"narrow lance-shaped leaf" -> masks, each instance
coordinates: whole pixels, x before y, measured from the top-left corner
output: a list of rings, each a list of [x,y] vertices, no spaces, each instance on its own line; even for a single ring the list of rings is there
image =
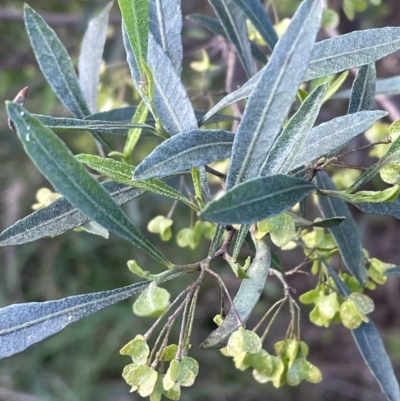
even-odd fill
[[[395,139],[395,140],[391,145],[389,149],[385,155],[376,163],[372,166],[359,177],[345,192],[352,193],[367,182],[372,178],[383,168],[391,164],[395,164],[400,162],[400,136]]]
[[[154,84],[154,105],[163,126],[171,136],[178,133],[197,128],[197,120],[191,103],[179,76],[175,70],[170,60],[156,41],[151,33],[149,35],[149,47],[151,50],[148,55],[148,63],[153,74]]]
[[[366,213],[376,214],[381,215],[389,215],[394,217],[400,220],[400,198],[398,198],[392,202],[372,203],[370,202],[356,203],[353,205],[360,210]]]
[[[40,15],[35,12],[32,8],[25,4],[24,9],[24,14],[25,24],[37,61],[42,72],[58,97],[65,106],[79,119],[91,114],[90,110],[83,95],[78,78],[71,60],[65,48],[54,31],[44,20]],[[112,150],[111,146],[95,131],[90,131],[94,138],[102,144],[107,150]]]
[[[163,196],[180,201],[191,207],[195,206],[181,193],[162,181],[157,179],[142,180],[132,180],[132,176],[135,170],[134,166],[108,158],[104,158],[94,155],[81,154],[76,156],[76,159],[93,169],[117,182],[137,188],[142,190],[147,191]]]
[[[394,76],[389,78],[379,79],[376,80],[376,86],[375,95],[383,95],[394,96],[400,94],[400,76]],[[349,98],[351,94],[351,90],[344,90],[337,93],[333,98],[336,99],[345,99]]]
[[[352,87],[348,111],[349,114],[364,110],[369,110],[372,108],[375,95],[376,81],[376,75],[375,62],[367,65],[362,66],[358,72]]]
[[[44,126],[39,120],[18,104],[7,102],[6,105],[8,114],[16,127],[18,135],[26,152],[42,173],[67,200],[94,221],[98,223],[106,229],[123,237],[153,257],[161,263],[169,267],[171,263],[137,230],[108,193],[86,170],[75,158],[63,142],[49,129]]]
[[[96,113],[92,115],[85,117],[85,120],[97,120],[115,122],[119,122],[121,121],[129,123],[137,109],[136,106],[125,106],[127,107],[118,108],[107,111]],[[209,124],[214,123],[225,121],[232,121],[238,119],[232,116],[221,114],[214,114],[208,122]],[[206,112],[201,110],[195,110],[196,119],[201,118]],[[148,124],[154,124],[154,119],[150,114],[145,122]]]
[[[310,65],[303,80],[309,80],[335,74],[344,70],[372,63],[400,49],[400,28],[396,27],[389,27],[354,32],[316,43],[311,55]],[[203,124],[206,120],[223,108],[233,103],[248,97],[258,85],[258,81],[263,73],[263,68],[241,87],[224,98],[218,103],[200,120],[199,125]],[[400,77],[377,81],[376,93],[396,94],[400,93]],[[349,97],[350,92],[343,92],[345,97]],[[336,98],[342,97],[342,92],[334,97]],[[348,51],[343,51],[343,49],[348,49]],[[394,92],[390,93],[391,88]]]
[[[387,269],[384,273],[385,276],[389,276],[400,277],[400,266],[395,266],[395,267]]]
[[[364,262],[364,254],[358,230],[353,218],[345,202],[341,199],[324,196],[318,196],[318,204],[324,218],[329,218],[341,216],[347,218],[339,225],[334,227],[330,227],[329,231],[335,240],[342,258],[347,268],[363,286],[366,281],[367,274]],[[325,172],[321,171],[316,175],[315,180],[317,187],[321,189],[335,190],[336,188],[330,178]]]
[[[352,330],[352,334],[358,348],[365,362],[373,375],[380,385],[382,391],[390,401],[396,401],[400,400],[400,394],[399,385],[397,380],[390,360],[378,331],[371,318],[367,323],[363,322],[357,329]]]
[[[233,302],[236,310],[236,313],[232,308],[220,326],[210,334],[207,338],[201,345],[202,348],[221,348],[225,346],[231,334],[237,329],[239,324],[245,324],[252,312],[260,297],[269,273],[271,261],[271,251],[264,238],[261,240],[256,240],[256,255],[251,265],[247,271],[248,278],[243,280],[236,296]],[[238,323],[237,315],[241,319]]]
[[[305,180],[285,175],[275,175],[266,177],[259,177],[249,181],[240,184],[229,190],[219,199],[213,201],[206,205],[201,214],[202,218],[224,224],[248,224],[268,218],[279,214],[290,209],[304,197],[316,189],[313,184]]]
[[[98,87],[100,75],[100,70],[107,31],[109,13],[114,2],[109,2],[97,16],[90,21],[82,42],[78,65],[79,75],[79,81],[87,104],[91,112],[94,113],[97,111],[97,101]]]
[[[142,130],[138,128],[133,128],[128,131],[128,133],[123,152],[123,156],[128,159],[130,158],[133,151],[142,133]],[[135,124],[139,123],[140,124],[145,124],[149,111],[145,103],[142,100],[136,109],[135,113],[132,118],[131,122]]]
[[[291,169],[293,163],[304,144],[317,117],[325,95],[325,94],[328,85],[324,84],[319,86],[308,96],[288,122],[274,144],[266,159],[261,175],[270,175],[280,173],[288,173]]]
[[[230,131],[218,130],[201,130],[197,129],[178,134],[163,142],[154,149],[152,153],[143,160],[135,170],[134,175],[134,179],[145,179],[153,177],[160,177],[165,176],[194,167],[198,167],[217,160],[229,157],[231,152],[234,135]]]
[[[319,28],[323,5],[321,0],[306,0],[300,6],[292,20],[286,32],[275,47],[270,60],[260,78],[258,85],[254,90],[249,99],[241,122],[236,133],[232,151],[232,155],[227,177],[227,190],[240,182],[256,177],[262,170],[264,161],[281,128],[283,122],[290,108],[309,61],[309,55],[314,43]]]
[[[387,115],[388,113],[384,111],[362,111],[335,118],[312,129],[299,153],[290,168],[294,169],[328,154],[340,148],[356,136],[368,129],[373,125],[373,123]]]
[[[246,17],[250,20],[261,36],[266,43],[270,50],[272,50],[278,41],[278,37],[274,28],[271,20],[268,14],[263,6],[259,0],[233,0],[241,9],[245,13]]]
[[[235,3],[233,0],[208,0],[218,17],[228,38],[234,45],[237,51],[238,56],[247,74],[248,78],[252,77],[255,73],[254,68],[254,64],[251,56],[250,43],[248,36],[246,21],[246,17],[240,8]]]
[[[0,246],[20,245],[37,240],[44,237],[59,235],[67,231],[83,225],[89,223],[90,219],[76,208],[63,197],[61,197],[46,207],[38,210],[18,221],[0,234]],[[103,187],[107,190],[119,206],[143,194],[145,191],[111,181],[102,183]]]
[[[171,60],[171,62],[175,69],[178,75],[180,75],[182,67],[183,50],[181,37],[182,25],[182,19],[181,0],[173,0],[168,2],[161,0],[150,0],[149,10],[150,30],[158,43]]]
[[[126,135],[127,129],[134,128],[146,129],[154,131],[154,127],[150,125],[139,123],[112,121],[107,121],[87,119],[83,119],[60,117],[54,117],[35,114],[34,116],[38,118],[42,123],[42,124],[55,131],[72,130],[94,130],[103,131],[115,135]]]
[[[400,392],[399,385],[394,372],[393,367],[377,329],[373,322],[369,317],[369,322],[363,322],[357,329],[351,330],[354,339],[365,362],[380,386],[382,391],[386,396],[389,401],[398,401],[400,398]],[[343,296],[347,296],[352,292],[332,268],[331,266],[325,263],[328,269],[330,275],[334,280],[339,291]]]
[[[124,24],[126,28],[126,33],[128,38],[139,69],[143,78],[147,75],[142,71],[141,60],[146,61],[148,53],[149,14],[149,0],[118,0],[118,2],[121,12]]]
[[[369,64],[387,55],[395,52],[400,49],[400,27],[385,27],[360,31],[356,31],[318,42],[313,49],[310,63],[306,74],[304,78],[306,81],[324,76],[332,75],[336,73],[347,69]]]
[[[228,39],[226,33],[223,28],[221,24],[217,19],[209,17],[205,15],[197,14],[193,14],[186,17],[188,19],[204,27],[210,31],[227,39]],[[255,42],[250,41],[250,45],[252,56],[262,63],[266,64],[268,60],[265,54]]]
[[[122,26],[121,26],[123,41],[127,57],[127,61],[135,87],[139,92],[140,86],[140,78],[141,74],[139,68],[138,63],[131,44],[124,21],[122,21]]]
[[[69,297],[55,301],[25,303],[13,305],[0,309],[0,358],[4,358],[25,350],[30,346],[45,339],[50,336],[55,334],[63,329],[70,324],[80,319],[90,315],[106,307],[110,306],[146,289],[151,282],[146,281],[113,290],[74,296]]]
[[[55,33],[53,29],[49,27],[42,17],[26,4],[24,6],[24,15],[26,28],[34,51],[41,70],[49,83],[59,98],[64,104],[76,117],[81,118],[87,115],[91,114],[84,97],[72,62],[65,48]]]

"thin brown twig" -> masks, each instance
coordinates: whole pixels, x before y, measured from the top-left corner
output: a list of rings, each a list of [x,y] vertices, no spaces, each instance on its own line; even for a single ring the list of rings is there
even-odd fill
[[[241,321],[240,317],[232,299],[226,286],[221,277],[216,273],[208,268],[205,268],[205,271],[210,274],[217,278],[218,281],[221,287],[223,288],[226,295],[230,303],[233,313],[234,313],[239,327],[243,326],[243,324]]]

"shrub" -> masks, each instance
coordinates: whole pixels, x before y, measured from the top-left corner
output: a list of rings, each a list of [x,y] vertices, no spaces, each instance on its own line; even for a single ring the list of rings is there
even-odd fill
[[[276,387],[298,385],[303,379],[315,383],[323,379],[320,370],[306,359],[310,350],[301,337],[299,318],[301,309],[285,279],[311,263],[317,286],[299,297],[300,303],[313,305],[309,319],[318,326],[341,323],[350,330],[361,353],[388,399],[399,400],[399,389],[391,363],[369,314],[374,310],[374,303],[363,291],[385,283],[388,275],[399,275],[399,268],[370,257],[362,246],[356,225],[345,202],[351,203],[364,212],[399,216],[399,190],[400,142],[397,121],[390,127],[390,136],[378,142],[389,145],[378,161],[345,189],[338,190],[325,169],[340,162],[345,153],[340,153],[348,142],[388,114],[384,111],[371,110],[375,94],[387,91],[391,81],[376,81],[375,61],[400,49],[400,28],[389,27],[355,32],[316,42],[324,7],[323,0],[303,0],[280,41],[268,16],[258,0],[210,0],[219,20],[195,14],[191,19],[226,37],[234,46],[249,80],[205,113],[194,110],[180,78],[182,66],[181,19],[180,1],[157,2],[145,0],[118,0],[123,20],[124,42],[132,78],[141,100],[138,105],[97,113],[97,91],[110,3],[90,24],[83,41],[77,78],[72,61],[54,32],[32,8],[25,5],[25,25],[40,67],[53,90],[75,117],[61,118],[32,114],[23,107],[27,87],[6,105],[10,128],[16,132],[30,158],[59,194],[43,191],[38,196],[37,210],[0,234],[0,246],[23,244],[79,227],[106,237],[111,230],[154,258],[166,269],[158,274],[144,270],[133,260],[127,262],[130,271],[144,280],[122,288],[40,303],[17,304],[0,309],[0,357],[9,357],[63,329],[71,323],[140,292],[133,308],[134,314],[157,319],[147,333],[139,334],[119,351],[133,359],[123,370],[123,378],[141,397],[179,399],[182,387],[193,386],[200,366],[189,354],[197,300],[205,274],[215,277],[230,303],[230,312],[215,315],[216,328],[201,345],[205,348],[220,348],[241,371],[252,367],[254,379],[262,383],[271,382]],[[185,204],[199,217],[192,227],[181,230],[177,236],[178,246],[196,248],[203,237],[212,241],[207,255],[196,263],[177,265],[167,259],[130,221],[119,206],[149,191]],[[348,113],[313,127],[323,103],[335,94],[345,75],[332,79],[334,74],[360,66],[350,93],[342,92],[335,96],[350,96]],[[108,157],[86,154],[73,155],[54,132],[60,130],[88,130]],[[244,328],[270,275],[276,276],[282,284],[282,298],[271,307],[253,329]],[[269,329],[286,303],[290,308],[290,323],[285,337],[274,345],[274,355],[266,350]],[[236,132],[206,127],[233,118],[219,113],[225,107],[247,97],[247,104]],[[233,301],[221,276],[210,267],[214,259],[222,257],[243,282]],[[130,162],[140,136],[155,135],[164,140],[135,168]],[[295,269],[285,270],[269,242],[284,250],[301,247],[306,257]],[[173,236],[171,215],[154,217],[147,228],[167,242]],[[190,273],[197,277],[172,301],[162,283]],[[190,173],[195,195],[186,194],[164,182],[169,176],[185,176]],[[378,173],[390,186],[383,191],[358,190]],[[312,221],[306,218],[304,203],[310,198],[316,200],[322,217]],[[272,54],[268,61],[257,43],[249,41],[246,20]],[[113,150],[105,138],[109,134],[126,136],[125,147],[120,151]],[[223,195],[213,198],[206,173],[217,177]],[[237,259],[246,243],[254,254],[242,266]],[[218,171],[208,164],[230,157],[228,171]],[[180,337],[170,340],[171,327],[181,319]],[[99,183],[84,166],[88,166],[110,180]],[[343,262],[337,272],[332,266],[333,257]],[[264,65],[256,74],[254,56]],[[298,108],[290,115],[294,102]],[[261,330],[266,319],[270,322]]]

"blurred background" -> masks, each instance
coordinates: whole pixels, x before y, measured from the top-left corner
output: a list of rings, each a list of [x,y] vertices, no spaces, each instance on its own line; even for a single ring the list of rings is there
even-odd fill
[[[137,394],[129,394],[129,388],[120,376],[129,359],[118,354],[119,349],[137,334],[145,332],[154,320],[134,317],[131,308],[132,300],[127,300],[71,325],[59,334],[33,346],[24,352],[0,361],[0,401],[120,401],[141,399]],[[220,293],[216,281],[207,276],[200,295],[194,329],[191,354],[200,362],[200,374],[194,386],[183,390],[181,400],[237,401],[352,400],[374,401],[385,400],[378,386],[360,356],[349,331],[336,324],[327,329],[313,326],[308,319],[309,307],[302,307],[302,337],[310,346],[309,360],[322,370],[324,378],[320,384],[313,385],[303,382],[299,387],[275,389],[270,384],[262,385],[254,381],[250,372],[240,372],[234,369],[232,361],[213,350],[199,350],[198,346],[215,327],[211,318],[220,311]],[[30,244],[0,249],[0,307],[21,302],[53,300],[76,294],[111,289],[138,281],[126,268],[127,259],[135,259],[142,268],[156,273],[160,267],[144,254],[112,234],[108,240],[85,233],[71,231],[55,238],[47,238]],[[44,186],[51,187],[27,158],[15,134],[9,130],[3,105],[5,100],[11,100],[22,87],[30,86],[25,106],[32,112],[57,116],[69,116],[68,112],[55,96],[38,68],[23,24],[23,1],[1,0],[0,8],[0,230],[4,229],[31,212],[37,190]],[[185,19],[183,33],[185,54],[183,78],[189,94],[197,109],[208,109],[227,93],[245,82],[244,72],[224,40]],[[138,103],[138,97],[132,85],[122,43],[118,7],[114,5],[111,14],[99,92],[99,111]],[[356,30],[400,24],[400,3],[396,0],[329,0],[330,13],[321,32],[321,39]],[[196,250],[176,246],[176,234],[181,228],[189,227],[193,219],[186,207],[178,205],[174,213],[173,237],[168,243],[146,230],[147,222],[157,215],[167,215],[173,205],[169,200],[147,194],[124,207],[129,216],[174,263],[189,263],[202,259],[207,252],[209,243],[205,239]],[[89,20],[105,5],[105,1],[62,1],[36,0],[30,3],[56,31],[75,62],[79,55],[80,43]],[[374,299],[377,309],[372,315],[383,338],[397,373],[400,378],[400,314],[398,305],[399,281],[391,277],[387,283],[368,295]],[[370,256],[400,265],[399,223],[395,218],[367,215],[352,209],[360,229],[363,243]],[[74,153],[96,153],[96,148],[88,133],[69,132],[61,135]],[[291,16],[301,1],[295,0],[265,1],[273,21],[282,26],[283,18]],[[260,317],[282,294],[281,285],[271,277],[255,311]],[[289,322],[288,309],[283,310],[268,337],[266,347],[272,352],[274,343],[283,339]],[[390,109],[390,117],[374,131],[385,131],[393,120],[400,118],[398,98],[381,97],[375,107]],[[378,77],[387,77],[400,74],[399,53],[377,62]],[[328,101],[319,117],[321,122],[346,113],[347,101]],[[296,297],[316,286],[315,277],[301,275],[289,277],[289,285],[297,289]],[[212,15],[212,10],[206,1],[183,1],[183,14],[202,13]],[[233,295],[239,284],[226,264],[216,261],[213,266],[223,277]],[[300,251],[280,252],[285,269],[291,269],[304,258]],[[134,161],[141,160],[157,143],[156,139],[141,139]],[[165,285],[173,294],[178,294],[194,277],[186,277]],[[351,161],[367,167],[374,162],[366,152],[356,153]],[[352,173],[343,169],[334,176],[338,182],[348,180]],[[111,138],[115,148],[121,150],[124,144],[120,139]],[[228,111],[240,116],[243,103]],[[344,87],[349,88],[354,76],[350,73]],[[381,184],[378,179],[371,183],[371,188],[379,189]],[[349,147],[366,143],[362,137]]]

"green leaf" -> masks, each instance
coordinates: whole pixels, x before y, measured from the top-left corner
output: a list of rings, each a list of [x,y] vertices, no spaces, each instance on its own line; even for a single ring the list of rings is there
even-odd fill
[[[339,225],[335,227],[330,227],[329,231],[335,240],[342,258],[349,271],[353,274],[360,284],[364,286],[367,278],[367,274],[364,262],[364,255],[360,237],[356,224],[345,202],[341,199],[322,196],[318,196],[318,205],[324,218],[330,218],[340,216],[345,217],[345,220]],[[320,189],[336,190],[335,186],[329,177],[325,172],[320,171],[315,178],[316,185]]]
[[[210,17],[205,15],[197,14],[192,14],[186,17],[186,18],[204,27],[210,31],[227,39],[228,39],[226,33],[223,28],[219,20]],[[252,56],[262,63],[266,64],[268,60],[267,59],[263,52],[257,44],[250,40],[250,45]]]
[[[90,219],[76,208],[63,197],[61,197],[46,207],[38,210],[18,221],[0,234],[0,246],[20,245],[37,240],[44,237],[59,235],[67,231],[89,223]],[[123,204],[143,194],[143,190],[137,189],[111,181],[108,181],[101,184],[110,194],[118,204]]]
[[[320,77],[332,75],[341,71],[371,63],[384,57],[389,54],[393,53],[400,49],[400,27],[386,27],[359,31],[356,31],[318,42],[313,49],[311,57],[311,61],[304,79],[306,81]]]
[[[400,92],[400,76],[396,76],[392,77],[383,79],[380,79],[376,81],[376,95],[382,94],[391,96],[398,95]]]
[[[243,245],[246,240],[246,239],[249,234],[249,238],[251,241],[251,237],[249,233],[250,228],[250,224],[245,224],[240,226],[240,228],[237,233],[234,248],[232,254],[232,258],[234,262],[236,262],[238,258]]]
[[[142,129],[134,128],[128,131],[128,135],[125,144],[123,152],[124,157],[129,160],[136,145],[142,133]],[[149,111],[144,101],[142,101],[138,106],[132,119],[132,123],[136,123],[141,124],[145,123],[148,115]]]
[[[345,191],[339,191],[321,190],[321,194],[325,195],[339,198],[351,203],[355,204],[361,202],[371,202],[375,203],[390,202],[396,200],[399,194],[400,189],[399,185],[394,185],[384,190],[376,191],[360,191],[353,194],[349,194]]]
[[[391,276],[400,277],[400,267],[398,266],[395,267],[387,269],[384,273],[385,276]]]
[[[372,166],[366,171],[354,182],[352,186],[347,189],[347,193],[352,193],[367,182],[372,178],[383,168],[392,164],[396,164],[400,163],[400,136],[398,136],[391,145],[386,154],[376,163]]]
[[[248,36],[246,21],[246,17],[242,11],[235,3],[233,0],[208,0],[219,19],[229,41],[234,44],[239,58],[245,70],[248,77],[249,78],[255,74],[254,64],[251,57],[250,43]]]
[[[118,0],[119,5],[129,41],[134,54],[142,76],[145,77],[146,75],[141,69],[141,60],[146,61],[148,54],[148,44],[149,22],[149,0]]]
[[[271,20],[263,5],[257,0],[233,0],[240,8],[246,16],[252,23],[268,46],[271,52],[278,41],[278,37],[274,28]]]
[[[270,175],[280,173],[288,173],[291,169],[293,163],[304,144],[318,115],[321,106],[324,99],[327,86],[325,83],[317,87],[305,100],[294,115],[290,119],[272,147],[265,160],[261,175]]]
[[[358,112],[364,110],[368,110],[372,109],[374,99],[375,95],[376,81],[376,74],[375,63],[370,63],[372,64],[363,65],[358,72],[352,86],[350,99],[348,111],[348,114]]]
[[[133,305],[133,311],[135,315],[142,317],[157,317],[161,316],[170,304],[170,294],[166,289],[158,287],[155,282],[152,282],[139,296],[136,300]]]
[[[112,305],[146,289],[151,282],[141,282],[114,290],[73,296],[55,301],[25,303],[17,304],[6,307],[0,309],[0,358],[4,358],[24,350],[30,346],[60,331],[70,324],[82,318],[92,314],[108,306]]]
[[[339,75],[334,81],[329,83],[329,86],[325,96],[324,101],[325,102],[331,98],[340,88],[346,80],[349,74],[349,71],[345,71]]]
[[[397,198],[395,201],[387,203],[371,203],[369,202],[357,203],[353,205],[363,212],[372,214],[387,215],[394,216],[395,218],[400,219],[400,198]]]
[[[296,95],[298,87],[308,64],[310,52],[314,43],[319,26],[323,7],[322,1],[307,0],[301,4],[292,20],[290,25],[284,35],[275,47],[271,57],[260,78],[258,85],[252,93],[249,99],[241,122],[235,136],[230,164],[227,177],[226,186],[228,190],[238,183],[254,178],[261,173],[264,161],[280,130],[286,116]]]
[[[391,363],[377,329],[370,318],[368,322],[364,322],[356,329],[352,330],[352,335],[363,358],[371,372],[377,381],[388,400],[395,401],[400,400],[400,392],[398,383]],[[350,290],[329,264],[324,261],[325,266],[327,267],[330,275],[334,280],[339,292],[344,296],[350,295]]]
[[[177,73],[181,73],[182,66],[183,50],[181,37],[182,33],[182,19],[181,0],[175,0],[166,2],[161,0],[150,0],[149,10],[150,30],[158,43],[171,60],[173,66]]]
[[[195,129],[174,136],[158,145],[139,165],[135,170],[134,175],[134,179],[145,179],[153,177],[163,177],[177,172],[204,165],[217,160],[229,157],[231,152],[234,135],[231,132],[222,130],[203,130]]]
[[[149,39],[149,47],[151,50],[148,55],[148,63],[153,74],[154,84],[154,105],[163,126],[171,136],[172,135],[197,128],[197,120],[191,103],[180,78],[173,66],[167,54],[165,54],[160,46],[156,41],[150,32]]]
[[[72,62],[65,48],[62,44],[52,28],[49,27],[42,17],[38,14],[29,6],[25,3],[24,8],[24,15],[26,28],[37,60],[41,70],[55,92],[59,98],[64,104],[76,117],[81,118],[87,115],[91,114],[84,97]]]
[[[32,114],[36,117],[46,126],[55,131],[74,130],[95,130],[102,131],[114,135],[126,135],[127,129],[135,128],[146,129],[154,131],[154,127],[150,125],[140,123],[130,122],[109,121],[85,119],[58,117],[53,117],[44,115]]]
[[[371,127],[373,123],[387,115],[389,113],[382,111],[362,111],[335,118],[316,127],[311,130],[301,150],[290,168],[294,169],[301,166],[308,162],[315,160],[340,148],[350,140]]]
[[[396,401],[400,399],[400,392],[398,383],[391,363],[377,329],[371,319],[368,323],[364,322],[356,329],[351,332],[365,362],[373,375],[378,382],[383,392],[386,396],[388,400]]]
[[[241,284],[237,294],[233,302],[241,323],[246,323],[259,299],[265,285],[269,272],[271,260],[271,252],[269,247],[264,240],[256,240],[256,255],[251,265],[247,271],[248,279],[244,279]],[[205,341],[201,344],[201,348],[221,348],[226,345],[230,336],[238,327],[238,322],[236,314],[232,308],[220,326],[209,335]]]
[[[179,192],[162,181],[157,179],[142,180],[132,180],[132,176],[135,170],[134,166],[108,158],[104,158],[95,155],[82,154],[75,156],[77,160],[91,168],[112,179],[113,180],[121,183],[127,185],[173,199],[178,200],[191,207],[194,206],[186,197]]]
[[[304,81],[335,74],[344,70],[369,64],[379,59],[400,49],[400,28],[396,27],[388,27],[354,32],[316,43],[313,49],[310,62]],[[263,73],[264,67],[241,87],[225,97],[208,112],[203,117],[199,122],[200,125],[213,115],[225,107],[233,103],[248,97],[258,85],[260,78]],[[376,94],[384,93],[389,94],[400,94],[400,76],[386,80],[377,80]],[[336,95],[335,98],[349,97],[350,92],[343,91]],[[347,52],[343,49],[349,49]]]
[[[26,152],[42,173],[67,200],[90,218],[108,230],[118,234],[149,254],[161,263],[169,267],[171,263],[137,230],[108,193],[86,170],[75,158],[63,142],[49,129],[44,126],[39,120],[18,104],[7,102],[6,106],[8,114],[16,127],[18,135]]]
[[[131,74],[135,87],[139,92],[140,87],[141,75],[136,57],[132,47],[125,23],[123,20],[122,25],[122,33],[124,46],[126,53],[127,57],[127,61]],[[147,98],[142,100],[147,101]]]
[[[339,225],[340,224],[345,220],[344,216],[335,217],[324,219],[318,219],[314,221],[313,222],[305,219],[293,213],[289,212],[287,212],[292,218],[295,224],[296,228],[301,227],[318,227],[327,228]]]
[[[275,176],[261,177],[257,178],[238,185],[226,192],[224,196],[207,204],[201,213],[202,218],[224,224],[245,224],[250,223],[274,216],[290,209],[305,196],[309,194],[316,189],[313,184],[305,180],[283,175],[273,175]]]
[[[98,88],[103,52],[106,39],[109,13],[114,2],[109,2],[97,16],[90,21],[82,42],[78,65],[80,85],[87,104],[91,112],[94,113],[97,111],[97,100]]]
[[[223,225],[216,225],[216,230],[213,236],[210,246],[208,254],[208,257],[214,257],[214,255],[220,245],[222,241],[223,236],[225,232],[225,226]]]

